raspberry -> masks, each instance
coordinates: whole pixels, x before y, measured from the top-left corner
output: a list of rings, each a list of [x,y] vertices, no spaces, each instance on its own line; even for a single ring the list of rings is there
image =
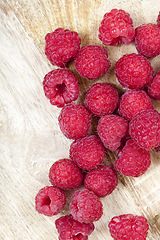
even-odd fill
[[[73,73],[66,69],[55,69],[45,75],[43,83],[44,93],[45,91],[45,95],[49,100],[50,98],[50,102],[52,105],[56,105],[58,107],[63,107],[66,103],[70,103],[73,101],[77,100],[79,93],[79,88],[78,81],[77,77],[72,74]]]
[[[89,133],[91,126],[91,119],[92,119],[91,115],[87,109],[81,104],[76,104],[70,103],[62,108],[61,112],[58,118],[60,128],[62,132],[65,136],[66,137],[70,139],[78,139],[87,136],[88,132]]]
[[[160,29],[156,24],[148,23],[149,24],[145,24],[141,25],[135,29],[135,45],[138,52],[140,54],[148,58],[152,58],[158,56],[160,53]]]
[[[57,161],[56,161],[51,167],[49,171],[49,178],[52,185],[58,187],[63,190],[68,190],[78,188],[82,183],[83,179],[83,175],[81,171],[74,162],[69,159],[61,159]]]
[[[122,150],[118,152],[117,157],[117,159],[114,164],[115,169],[119,171],[120,174],[133,177],[138,177],[145,173],[149,167],[151,163],[151,156],[149,152],[141,148],[131,139],[127,140],[125,145]]]
[[[92,191],[99,197],[104,197],[112,193],[113,191],[116,187],[118,183],[118,178],[116,172],[111,166],[107,165],[103,166],[100,166],[96,169],[92,170],[85,175],[84,181],[84,185],[88,190]]]
[[[121,96],[118,111],[118,113],[127,120],[129,120],[130,121],[135,115],[143,110],[154,109],[153,104],[150,98],[145,91],[141,90],[137,90],[131,89],[133,90],[128,90]]]
[[[160,27],[160,10],[157,18],[157,23],[158,27]]]
[[[116,108],[118,104],[119,99],[118,92],[111,84],[105,83],[97,83],[93,85],[92,85],[90,89],[88,91],[85,98],[85,104],[86,106],[92,113],[93,114],[100,117],[100,116],[113,113]]]
[[[125,215],[115,216],[111,219],[111,220],[108,225],[110,233],[114,240],[144,240],[147,238],[149,227],[148,223],[146,218],[142,216],[134,216],[131,214],[123,214]]]
[[[95,135],[91,135],[80,139],[76,140],[71,144],[70,149],[70,158],[82,169],[86,170],[90,170],[95,168],[100,164],[103,162],[105,155],[105,149],[99,137]]]
[[[103,206],[101,202],[97,196],[91,191],[88,190],[88,189],[85,189],[81,190],[77,190],[73,195],[71,200],[70,207],[71,213],[74,219],[80,222],[85,223],[90,223],[96,221],[98,221],[101,217],[103,213]]]
[[[63,28],[57,28],[54,32],[50,33],[47,34],[45,38],[46,42],[45,49],[45,53],[47,57],[52,64],[57,66],[60,67],[66,67],[68,63],[69,62],[73,60],[77,53],[80,48],[81,40],[77,32],[72,31],[68,30],[64,30]]]
[[[115,73],[118,79],[118,80],[123,87],[131,89],[141,89],[143,88],[152,81],[154,73],[154,71],[149,61],[144,57],[138,54],[132,53],[131,54],[127,54],[122,57],[116,62],[115,69]]]
[[[148,92],[149,96],[156,100],[160,100],[160,70],[155,76],[153,79],[152,83],[150,84],[148,88]]]
[[[61,212],[66,203],[66,196],[64,192],[58,188],[56,187],[51,186],[47,186],[43,188],[38,192],[38,193],[35,198],[35,208],[38,212],[47,216],[52,216],[57,214]]]
[[[88,79],[95,79],[102,76],[107,73],[111,65],[110,61],[108,59],[108,53],[106,49],[100,46],[94,45],[88,45],[82,47],[77,54],[75,60],[75,65],[76,69],[80,75]]]
[[[112,9],[111,11],[106,13],[104,16],[99,29],[99,38],[103,43],[105,45],[112,45],[114,46],[118,44],[129,44],[134,40],[135,32],[134,28],[133,27],[133,22],[128,13],[121,9],[120,10],[116,9]]]
[[[160,114],[155,110],[145,110],[135,115],[129,124],[129,133],[131,137],[140,147],[149,151],[156,147],[160,144]]]
[[[99,119],[97,128],[98,134],[105,147],[112,151],[114,151],[118,149],[120,147],[121,143],[121,139],[126,135],[128,128],[128,122],[123,118],[117,115],[111,114],[113,115],[107,115],[103,116]]]
[[[74,219],[73,218],[71,214],[69,215],[63,216],[59,218],[55,221],[55,225],[57,230],[59,234],[59,239],[62,240],[67,240],[71,239],[78,240],[87,240],[89,235],[94,231],[94,227],[95,228],[93,223],[87,223],[89,224],[83,223],[81,223]]]

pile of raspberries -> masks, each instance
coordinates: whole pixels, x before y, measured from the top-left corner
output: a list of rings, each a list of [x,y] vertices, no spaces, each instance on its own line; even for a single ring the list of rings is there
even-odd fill
[[[43,83],[43,87],[45,95],[50,101],[52,105],[62,108],[58,120],[60,129],[66,138],[74,140],[70,146],[68,158],[60,159],[53,163],[49,171],[49,179],[52,186],[47,186],[41,189],[36,196],[35,201],[35,207],[38,212],[50,217],[61,212],[66,203],[66,190],[75,190],[69,206],[71,214],[59,218],[55,221],[55,225],[59,234],[59,240],[87,240],[89,236],[95,228],[93,223],[101,218],[103,214],[103,206],[100,199],[112,193],[118,184],[118,175],[123,175],[131,177],[138,177],[145,173],[151,164],[151,159],[150,150],[155,149],[160,152],[160,116],[159,112],[155,110],[151,99],[155,99],[160,100],[160,70],[156,75],[148,59],[160,55],[160,11],[157,20],[157,24],[150,23],[141,25],[134,30],[133,22],[128,13],[123,10],[113,9],[104,15],[99,30],[99,38],[105,46],[121,44],[129,44],[135,41],[135,46],[138,53],[127,54],[121,57],[115,64],[115,75],[125,91],[122,95],[118,91],[112,84],[102,82],[94,83],[86,93],[84,104],[73,102],[77,100],[79,95],[79,86],[78,79],[72,72],[67,69],[71,61],[74,61],[76,70],[82,77],[90,80],[98,78],[107,74],[111,66],[106,48],[98,45],[87,45],[80,48],[81,40],[77,33],[72,31],[59,28],[53,32],[47,34],[45,38],[46,42],[45,53],[47,57],[53,65],[59,67],[45,75]],[[147,238],[149,226],[145,217],[129,214],[123,214],[119,216],[114,216],[108,224],[108,228],[113,239],[118,240],[123,240],[127,239],[134,240],[144,240]],[[111,151],[116,151],[117,158],[114,163],[114,166],[104,164],[105,153],[107,149]],[[98,117],[97,130],[95,134],[91,134],[92,116]],[[81,185],[85,186],[80,189],[78,189]]]

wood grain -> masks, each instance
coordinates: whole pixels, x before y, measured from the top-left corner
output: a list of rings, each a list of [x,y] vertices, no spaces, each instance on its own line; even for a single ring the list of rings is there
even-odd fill
[[[69,148],[71,141],[65,138],[60,131],[57,120],[60,110],[50,105],[43,92],[42,83],[44,75],[53,68],[44,55],[45,35],[58,27],[67,28],[78,32],[82,40],[82,45],[91,44],[103,45],[97,36],[100,23],[105,12],[109,11],[113,8],[122,8],[129,12],[134,22],[134,27],[147,22],[155,23],[160,7],[159,1],[144,0],[132,1],[77,0],[36,0],[32,1],[18,0],[0,0],[0,44],[1,48],[0,61],[0,137],[0,166],[1,170],[0,181],[0,210],[1,214],[0,227],[0,240],[19,240],[26,239],[38,240],[59,239],[54,224],[55,219],[60,216],[69,213],[68,207],[73,191],[67,192],[67,203],[61,214],[51,218],[40,215],[35,211],[34,204],[35,196],[40,188],[50,184],[48,178],[48,171],[53,162],[64,157],[68,158]],[[96,229],[89,238],[93,240],[112,240],[107,226],[112,216],[127,213],[131,213],[144,216],[148,219],[150,226],[148,240],[160,240],[160,180],[159,176],[160,170],[160,154],[151,150],[152,160],[151,166],[145,174],[138,178],[132,178],[119,176],[119,184],[115,191],[110,195],[102,199],[104,210],[104,215],[95,225]],[[134,43],[128,46],[107,47],[109,58],[112,64],[110,71],[105,76],[93,81],[88,81],[80,77],[75,71],[74,64],[70,64],[70,69],[78,76],[81,92],[78,101],[83,103],[86,91],[95,82],[109,82],[115,85],[120,91],[125,91],[117,81],[114,72],[114,64],[123,54],[136,52]],[[150,60],[155,72],[160,71],[160,56]],[[112,165],[116,157],[115,153],[107,151],[105,161]],[[153,101],[155,108],[160,111],[160,101]],[[92,130],[95,131],[95,125]]]

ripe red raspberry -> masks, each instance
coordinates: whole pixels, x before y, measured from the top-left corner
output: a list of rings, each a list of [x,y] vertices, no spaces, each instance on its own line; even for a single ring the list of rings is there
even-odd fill
[[[118,149],[120,147],[121,143],[121,139],[126,135],[128,128],[128,122],[123,118],[117,115],[111,114],[113,115],[107,115],[103,116],[99,119],[97,128],[98,134],[102,141],[105,147],[112,151],[114,151]]]
[[[105,45],[112,45],[114,46],[118,44],[129,44],[134,40],[135,32],[134,28],[133,27],[133,22],[128,13],[121,9],[120,10],[116,9],[112,9],[111,11],[106,13],[104,16],[99,29],[99,38],[103,43]]]
[[[148,88],[148,92],[149,96],[156,100],[160,100],[160,70],[155,76],[153,79],[152,83],[150,84]]]
[[[160,10],[157,18],[157,23],[158,27],[160,27]]]
[[[153,104],[150,98],[145,91],[141,90],[137,90],[131,89],[133,90],[128,90],[121,96],[119,104],[118,113],[127,120],[129,120],[130,121],[135,115],[143,110],[154,109]]]
[[[134,216],[131,214],[123,214],[125,215],[115,216],[111,219],[111,220],[108,225],[110,233],[114,240],[146,240],[148,234],[149,226],[146,218],[142,216]]]
[[[112,193],[113,191],[116,187],[118,183],[118,179],[116,171],[110,166],[108,165],[104,165],[106,166],[100,166],[96,169],[90,171],[85,175],[84,182],[84,187],[93,192],[99,197],[104,197]]]
[[[66,197],[65,192],[64,192],[57,187],[49,186],[45,186],[47,187],[42,188],[38,193],[35,198],[35,208],[38,212],[47,216],[52,216],[57,214],[61,212],[66,203]]]
[[[150,150],[151,150],[159,145],[160,145],[160,114],[155,110],[145,110],[135,115],[129,124],[129,133],[131,137],[140,147],[149,151]]]
[[[131,139],[128,139],[126,143],[122,150],[118,152],[117,157],[117,159],[114,164],[115,169],[119,171],[120,174],[133,177],[138,177],[145,173],[149,167],[151,163],[151,156],[149,152],[141,148]]]
[[[47,34],[45,38],[46,43],[45,48],[45,53],[47,57],[52,64],[57,66],[60,67],[66,67],[67,63],[73,60],[77,53],[80,48],[81,40],[77,32],[72,31],[68,30],[64,30],[63,28],[57,28],[54,32],[50,33]]]
[[[92,113],[93,114],[100,117],[100,116],[113,113],[116,108],[118,104],[119,99],[118,92],[115,87],[110,84],[106,83],[97,83],[93,85],[92,85],[90,89],[88,91],[85,98],[85,104],[86,106]]]
[[[144,57],[138,54],[132,53],[131,54],[127,54],[120,58],[117,62],[115,66],[115,73],[118,79],[118,80],[123,87],[131,89],[141,89],[148,85],[152,80],[153,79],[154,71],[149,61]]]
[[[81,223],[73,218],[71,214],[69,215],[63,216],[59,218],[55,221],[55,225],[57,230],[59,234],[59,239],[62,240],[67,240],[71,239],[76,240],[87,240],[89,235],[94,231],[94,227],[95,228],[93,223]]]
[[[71,145],[69,155],[70,153],[70,158],[82,169],[86,170],[90,170],[95,168],[100,164],[103,162],[105,155],[105,149],[99,137],[95,135],[91,135],[74,141]]]
[[[135,45],[138,52],[140,54],[148,58],[152,58],[158,56],[160,53],[160,29],[156,24],[148,23],[149,24],[145,24],[141,25],[135,29]]]
[[[58,187],[63,190],[68,190],[78,188],[82,183],[83,179],[83,175],[81,171],[74,162],[69,159],[61,159],[57,161],[56,161],[51,167],[49,171],[49,178],[52,185]]]
[[[79,93],[79,89],[78,80],[77,78],[73,73],[66,69],[55,69],[45,75],[43,83],[43,87],[45,94],[45,95],[49,100],[50,98],[50,102],[52,105],[56,105],[58,107],[63,107],[65,104],[70,103],[73,101],[77,100]]]
[[[77,190],[73,195],[71,200],[70,207],[71,213],[74,219],[80,222],[85,223],[90,223],[96,221],[98,221],[101,217],[103,213],[103,206],[101,202],[97,196],[91,191],[88,190],[88,189],[85,189],[81,190]]]
[[[82,47],[77,54],[75,60],[75,65],[76,69],[80,75],[88,79],[95,79],[102,76],[107,73],[111,65],[110,61],[108,59],[108,53],[106,49],[100,46],[94,45],[88,45]]]
[[[66,137],[70,139],[78,139],[84,137],[88,134],[91,127],[91,119],[92,119],[91,115],[87,109],[81,104],[75,104],[71,103],[63,107],[60,114],[58,118],[60,128],[62,132],[65,136]]]

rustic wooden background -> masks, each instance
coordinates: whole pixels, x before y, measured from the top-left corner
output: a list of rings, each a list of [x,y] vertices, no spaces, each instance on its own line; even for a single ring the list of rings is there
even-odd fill
[[[45,57],[44,50],[46,33],[50,32],[59,27],[76,31],[82,39],[82,45],[93,44],[103,45],[98,38],[98,29],[104,14],[113,8],[124,9],[131,15],[135,27],[144,23],[155,23],[160,9],[160,0],[114,0],[24,0],[0,0],[0,166],[1,170],[0,179],[0,240],[44,240],[59,239],[54,224],[56,218],[69,213],[68,207],[73,191],[67,192],[67,203],[62,213],[54,217],[46,217],[37,213],[34,207],[35,194],[43,187],[50,184],[48,178],[48,171],[53,162],[64,157],[68,158],[69,148],[71,141],[65,138],[60,131],[57,120],[60,110],[50,104],[44,95],[42,84],[44,75],[54,68]],[[93,240],[112,240],[108,230],[108,223],[113,216],[128,213],[146,216],[150,226],[148,240],[160,240],[160,154],[152,150],[152,165],[145,174],[138,178],[132,178],[119,176],[119,184],[115,191],[110,195],[102,199],[104,207],[104,215],[95,225],[96,229],[89,238]],[[133,43],[128,46],[107,47],[108,52],[112,67],[105,76],[93,81],[88,81],[77,75],[73,63],[69,68],[78,76],[81,92],[78,101],[83,103],[85,94],[89,87],[95,82],[109,82],[115,85],[120,91],[124,91],[118,83],[114,74],[114,64],[123,54],[137,52]],[[156,74],[160,69],[160,56],[150,60]],[[116,154],[108,151],[106,155],[106,162],[112,165]],[[154,101],[155,108],[160,112],[160,101]]]

